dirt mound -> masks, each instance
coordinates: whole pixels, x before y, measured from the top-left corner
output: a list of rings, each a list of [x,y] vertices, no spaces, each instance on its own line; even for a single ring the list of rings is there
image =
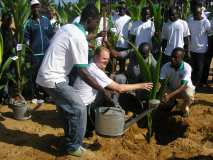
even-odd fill
[[[82,157],[81,160],[209,160],[213,159],[213,95],[205,92],[196,95],[196,104],[192,106],[189,118],[183,118],[179,113],[174,110],[172,112],[162,111],[156,111],[154,114],[154,134],[150,143],[147,143],[145,136],[147,132],[145,119],[130,127],[122,136],[113,138],[101,137],[94,132],[92,137],[88,138],[85,138],[85,144],[89,152]],[[61,123],[58,118],[56,110],[54,105],[44,104],[32,115],[32,119],[25,121],[17,121],[13,119],[11,111],[7,106],[2,106],[1,109],[5,120],[0,122],[0,160],[18,160],[22,159],[33,160],[76,160],[80,159],[70,156],[65,156],[61,154],[59,149],[62,145],[60,140],[63,135],[63,131],[61,127]],[[32,108],[36,106],[31,105]]]

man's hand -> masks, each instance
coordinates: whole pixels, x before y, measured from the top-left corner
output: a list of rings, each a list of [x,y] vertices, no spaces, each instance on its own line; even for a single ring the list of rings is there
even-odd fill
[[[96,38],[100,37],[104,37],[108,34],[107,33],[106,31],[102,31],[96,34]]]
[[[144,90],[150,91],[153,87],[153,83],[149,82],[150,83],[141,83],[141,89],[146,89]]]

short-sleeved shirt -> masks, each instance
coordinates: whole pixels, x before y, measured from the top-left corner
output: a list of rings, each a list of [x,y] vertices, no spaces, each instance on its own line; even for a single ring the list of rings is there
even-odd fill
[[[167,41],[167,45],[165,49],[165,55],[170,56],[174,48],[179,47],[183,48],[184,46],[184,37],[186,37],[190,35],[190,33],[187,22],[183,20],[179,19],[173,22],[169,21],[163,24],[162,33],[162,39],[168,40]]]
[[[171,62],[167,62],[169,63],[164,64],[161,70],[160,77],[160,79],[167,79],[168,77],[168,83],[169,89],[174,90],[178,89],[181,85],[185,84],[189,87],[193,89],[195,89],[194,85],[192,83],[191,78],[191,74],[192,70],[190,65],[188,63],[184,62],[181,63],[180,67],[176,70],[171,66]]]
[[[123,48],[128,48],[128,42],[124,39],[127,38],[128,38],[129,29],[130,19],[132,18],[127,15],[121,16],[117,15],[113,17],[113,22],[116,29],[116,31],[119,36],[118,43],[117,41],[116,47]]]
[[[78,77],[74,83],[74,85],[73,86],[77,94],[80,95],[81,99],[82,99],[85,105],[87,105],[91,103],[95,100],[97,93],[98,93],[97,90],[96,90],[91,87],[84,81],[79,77]],[[88,68],[88,70],[91,76],[96,79],[99,85],[104,88],[112,83],[112,81],[102,70],[97,67],[95,63],[91,63]]]
[[[87,67],[88,65],[88,43],[86,39],[86,34],[84,28],[74,24],[67,24],[63,26],[56,32],[56,33],[52,40],[51,44],[46,53],[41,66],[38,73],[36,81],[38,84],[44,87],[51,88],[55,88],[55,84],[57,83],[64,82],[69,83],[68,77],[67,76],[70,72],[74,65],[78,67]]]
[[[136,37],[135,41],[137,48],[142,43],[147,42],[151,44],[152,43],[151,40],[154,35],[155,31],[155,29],[154,22],[153,22],[150,20],[149,20],[145,22],[141,21],[137,21],[133,22],[130,32],[131,35],[135,35]]]
[[[203,20],[198,20],[190,19],[188,22],[189,29],[191,34],[191,51],[197,53],[206,53],[208,46],[208,34],[210,33],[211,29],[211,25],[208,19],[206,18],[201,19]]]

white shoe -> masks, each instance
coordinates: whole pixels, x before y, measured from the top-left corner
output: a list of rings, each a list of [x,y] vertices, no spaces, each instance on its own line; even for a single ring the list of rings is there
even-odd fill
[[[39,99],[38,101],[37,99],[37,104],[41,104],[45,102],[44,101],[43,99]]]
[[[82,151],[86,151],[88,149],[83,148],[85,147],[80,146],[80,148]]]
[[[185,108],[184,115],[182,116],[187,117],[189,116],[189,106],[188,106]]]
[[[35,98],[30,101],[34,104],[37,104],[37,101],[39,101]]]

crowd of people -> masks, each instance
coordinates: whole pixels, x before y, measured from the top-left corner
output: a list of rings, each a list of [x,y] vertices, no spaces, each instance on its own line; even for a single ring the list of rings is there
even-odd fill
[[[37,98],[39,92],[43,92],[54,101],[60,114],[60,118],[63,120],[64,138],[65,142],[64,149],[68,154],[75,156],[80,156],[87,150],[81,145],[87,129],[87,111],[89,106],[97,106],[101,103],[105,105],[114,106],[114,102],[108,92],[108,90],[119,93],[138,90],[135,92],[138,99],[143,98],[144,90],[149,91],[153,88],[152,82],[146,82],[141,72],[137,59],[128,42],[128,40],[135,44],[145,61],[150,67],[153,72],[156,68],[156,54],[152,54],[153,49],[153,38],[155,36],[155,26],[149,6],[143,8],[141,14],[141,20],[133,21],[131,17],[128,13],[128,7],[124,1],[120,1],[117,11],[111,12],[105,23],[97,8],[92,3],[87,4],[82,11],[81,16],[77,17],[73,22],[60,26],[55,27],[56,22],[52,15],[48,18],[40,14],[41,3],[37,0],[31,0],[30,4],[31,8],[31,16],[24,26],[24,34],[25,42],[30,48],[30,62],[32,66],[32,75],[31,80],[32,98]],[[212,58],[211,37],[213,32],[212,21],[205,13],[202,3],[193,1],[191,8],[191,16],[186,20],[182,20],[179,16],[179,12],[178,8],[172,6],[168,9],[166,21],[163,23],[161,36],[162,44],[157,44],[162,47],[163,54],[160,77],[161,81],[168,79],[168,83],[165,95],[161,101],[165,104],[174,99],[183,99],[182,110],[185,116],[189,116],[189,109],[194,100],[195,88],[200,86],[207,85],[208,76],[210,64]],[[7,13],[2,15],[1,32],[5,43],[4,48],[4,60],[14,52],[10,49],[16,44],[13,37],[13,31],[11,27],[12,19],[11,15]],[[128,83],[121,84],[111,77],[105,71],[110,60],[113,56],[118,62],[119,73],[125,74]],[[109,47],[106,36],[108,31],[112,32],[119,37],[114,48]],[[98,47],[96,49],[90,42],[96,39]],[[93,34],[98,26],[99,34]],[[128,67],[126,62],[129,59]],[[102,27],[104,23],[107,27]]]

